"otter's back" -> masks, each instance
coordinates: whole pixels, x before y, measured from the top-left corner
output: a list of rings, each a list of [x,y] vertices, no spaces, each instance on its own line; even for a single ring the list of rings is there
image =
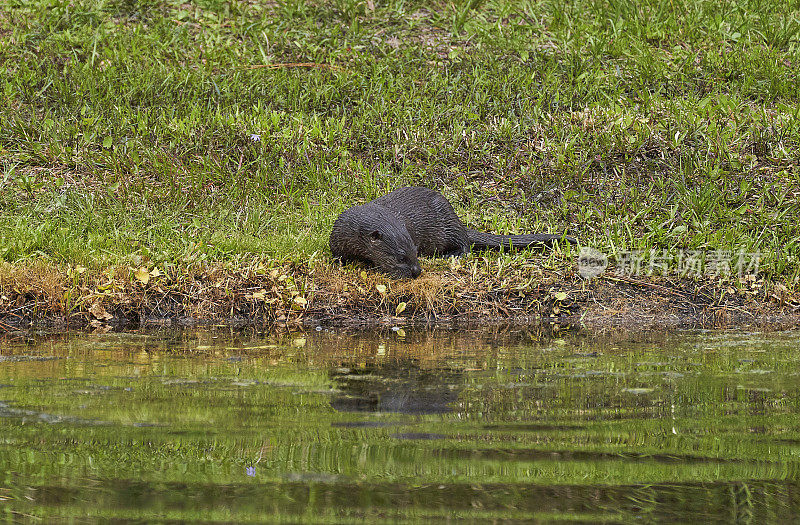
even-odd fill
[[[469,242],[465,226],[458,217],[447,199],[438,192],[423,187],[407,187],[396,190],[373,201],[392,210],[403,219],[409,232],[421,255],[429,256],[438,255],[458,255],[469,251]]]

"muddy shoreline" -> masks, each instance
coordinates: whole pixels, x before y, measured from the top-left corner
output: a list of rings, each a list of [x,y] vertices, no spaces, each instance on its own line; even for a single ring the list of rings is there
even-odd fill
[[[557,271],[526,265],[505,272],[500,280],[493,268],[432,268],[416,280],[396,281],[376,273],[324,263],[285,263],[248,267],[204,266],[174,272],[121,268],[93,272],[49,267],[6,268],[0,279],[0,333],[37,327],[55,330],[78,329],[117,330],[164,326],[263,326],[268,329],[310,330],[317,327],[368,328],[403,326],[471,327],[495,325],[552,325],[557,329],[578,328],[593,330],[650,330],[752,328],[764,331],[800,327],[800,299],[779,283],[767,283],[754,277],[741,282],[662,277],[634,277],[609,273],[586,281],[569,268]]]

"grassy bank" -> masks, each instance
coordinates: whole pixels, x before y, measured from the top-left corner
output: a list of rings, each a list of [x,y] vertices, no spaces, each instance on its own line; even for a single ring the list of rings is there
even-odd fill
[[[243,265],[254,258],[300,264],[330,258],[326,237],[339,211],[403,185],[416,184],[442,190],[469,226],[498,232],[565,231],[608,254],[636,250],[760,252],[760,275],[795,291],[800,277],[800,6],[797,2],[703,1],[386,2],[380,1],[282,2],[72,1],[7,2],[0,19],[0,259],[11,265],[4,276],[34,263],[59,269],[63,279],[77,266],[99,275],[113,267],[184,272],[198,264]],[[541,264],[571,268],[575,253],[557,253]],[[494,264],[520,264],[527,259],[501,256]]]

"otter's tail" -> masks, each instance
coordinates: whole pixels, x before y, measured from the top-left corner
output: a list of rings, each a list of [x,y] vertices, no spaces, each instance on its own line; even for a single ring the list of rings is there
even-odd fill
[[[499,249],[522,248],[533,246],[551,246],[558,241],[564,241],[573,244],[577,244],[577,240],[573,237],[562,234],[535,234],[513,235],[499,235],[482,232],[474,230],[467,230],[469,243],[477,250],[488,249]]]

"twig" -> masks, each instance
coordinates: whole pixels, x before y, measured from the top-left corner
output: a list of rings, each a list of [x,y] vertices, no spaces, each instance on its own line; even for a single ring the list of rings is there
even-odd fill
[[[3,312],[2,311],[3,315],[12,315],[20,319],[21,319],[24,317],[20,315],[14,312],[14,311],[7,310]]]
[[[601,277],[609,280],[628,283],[631,284],[648,287],[660,290],[666,293],[669,293],[680,297],[688,302],[692,302],[683,294],[673,289],[644,281],[640,281],[620,276],[607,274],[603,274]]]
[[[17,315],[13,312],[15,312],[26,309],[27,308],[31,308],[36,309],[38,306],[47,304],[45,300],[40,302],[38,301],[31,305],[27,303],[26,303],[19,307],[14,309],[7,312],[8,314]]]
[[[756,318],[755,314],[752,313],[740,307],[735,306],[731,305],[722,305],[722,308],[726,310],[729,309],[735,310],[747,315],[755,319]]]
[[[267,69],[273,69],[296,68],[300,67],[305,68],[319,68],[337,70],[341,70],[341,67],[329,64],[313,63],[307,62],[309,63],[287,63],[265,64],[247,66],[243,68],[247,70],[260,69],[262,68]]]

